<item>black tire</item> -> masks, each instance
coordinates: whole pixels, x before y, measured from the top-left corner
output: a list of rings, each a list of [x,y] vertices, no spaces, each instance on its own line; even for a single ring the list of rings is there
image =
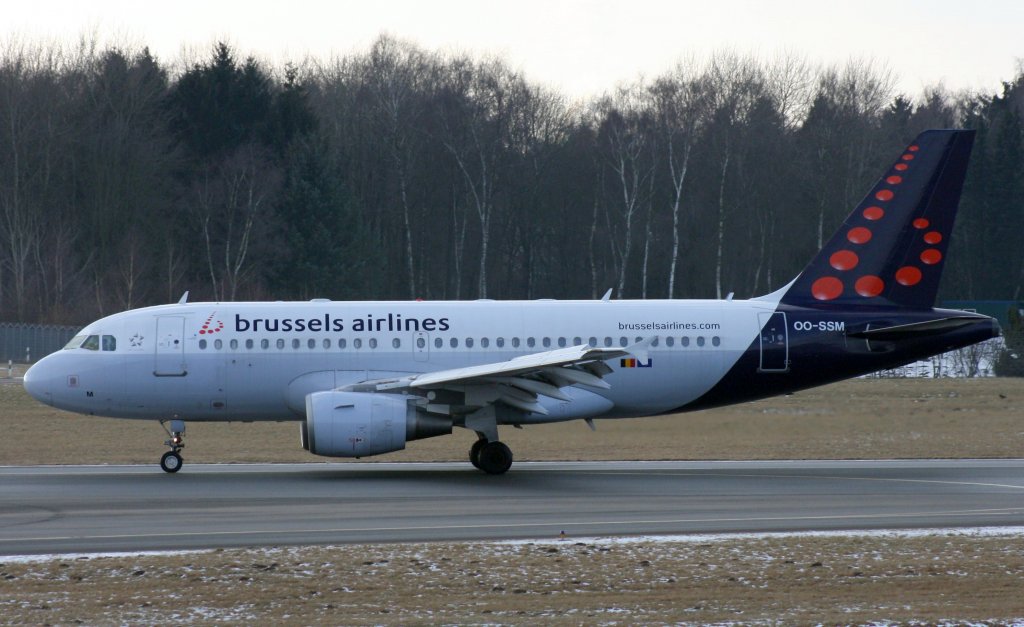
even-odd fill
[[[487,444],[487,441],[479,438],[472,446],[469,453],[469,459],[472,465],[477,469],[481,469],[480,462],[480,452],[483,446]]]
[[[487,442],[480,450],[479,459],[479,468],[489,474],[496,475],[503,474],[508,471],[512,464],[513,458],[511,450],[503,443],[499,441]]]
[[[162,457],[160,461],[160,465],[163,471],[167,473],[175,473],[179,471],[183,464],[182,458],[180,454],[174,451],[167,451]]]

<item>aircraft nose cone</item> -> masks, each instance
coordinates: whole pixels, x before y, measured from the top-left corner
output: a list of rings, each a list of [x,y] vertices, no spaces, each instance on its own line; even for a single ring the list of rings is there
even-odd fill
[[[48,404],[52,404],[52,378],[48,372],[49,369],[43,360],[32,366],[29,369],[25,374],[23,380],[23,386],[27,393],[38,401]]]

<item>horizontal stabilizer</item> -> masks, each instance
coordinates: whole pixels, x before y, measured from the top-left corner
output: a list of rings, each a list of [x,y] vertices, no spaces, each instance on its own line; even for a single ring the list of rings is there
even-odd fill
[[[941,319],[874,329],[866,329],[862,331],[848,332],[848,337],[880,341],[896,341],[942,334],[978,322],[978,317],[956,316]]]

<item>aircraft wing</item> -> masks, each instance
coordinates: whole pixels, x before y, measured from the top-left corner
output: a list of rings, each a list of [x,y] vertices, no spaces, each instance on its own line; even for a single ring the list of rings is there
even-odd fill
[[[607,389],[611,386],[601,377],[613,371],[604,361],[630,355],[644,359],[651,338],[628,347],[620,348],[601,348],[581,345],[525,355],[506,361],[411,375],[399,378],[365,382],[349,387],[354,391],[405,392],[445,390],[461,395],[456,405],[460,414],[499,401],[519,410],[544,414],[549,413],[537,401],[537,394],[564,401],[571,400],[560,388],[577,385]],[[445,413],[454,413],[455,407],[447,403]]]

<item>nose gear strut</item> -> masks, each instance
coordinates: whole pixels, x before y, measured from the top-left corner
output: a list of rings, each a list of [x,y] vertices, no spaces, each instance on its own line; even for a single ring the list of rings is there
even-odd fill
[[[168,438],[164,444],[172,449],[167,452],[161,457],[160,463],[161,469],[168,473],[176,473],[183,466],[183,460],[180,452],[184,447],[185,424],[183,420],[177,419],[172,420],[160,420],[160,424],[167,434]],[[165,424],[170,421],[170,428]]]

